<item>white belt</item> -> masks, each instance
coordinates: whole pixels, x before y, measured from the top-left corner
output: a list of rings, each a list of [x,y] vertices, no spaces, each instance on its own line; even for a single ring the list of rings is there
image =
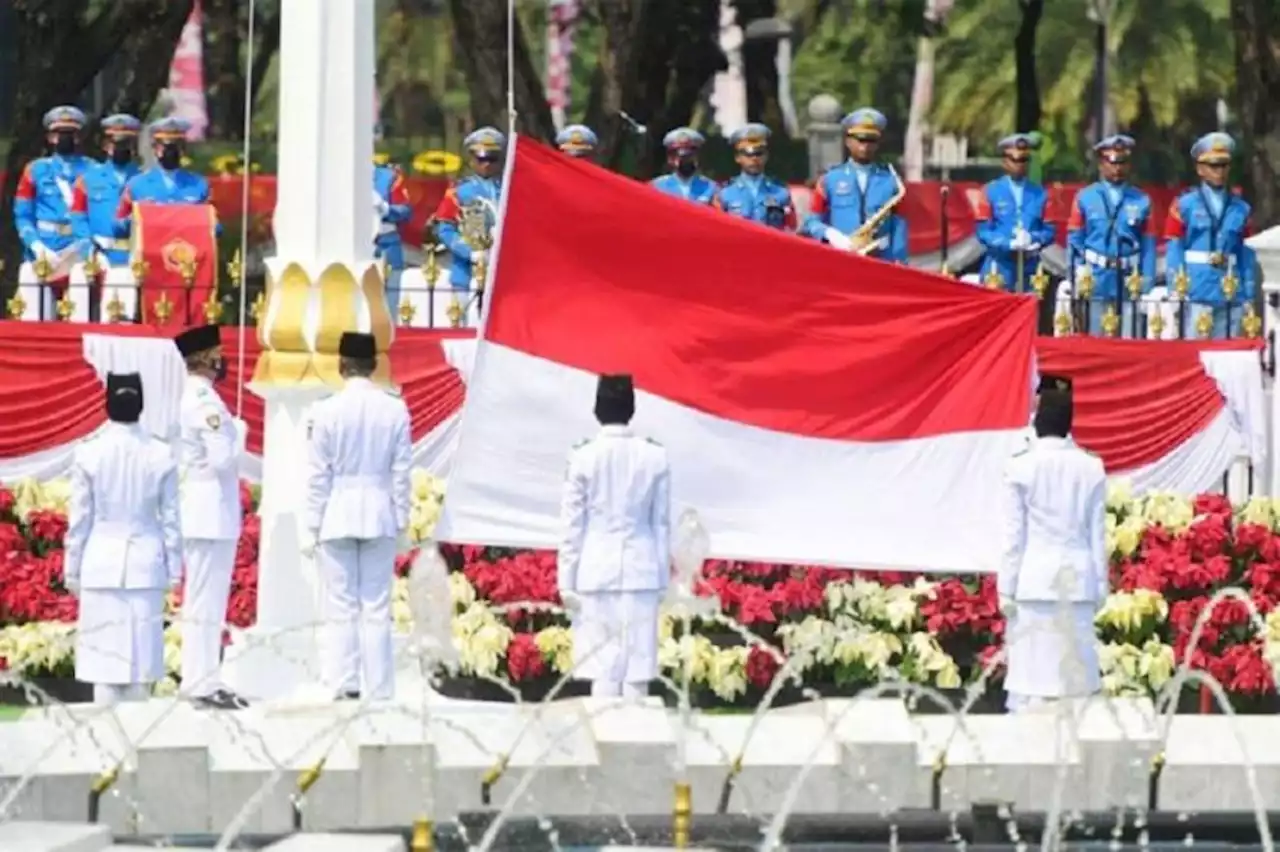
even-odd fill
[[[383,222],[379,224],[377,234],[380,236],[390,234],[397,233],[398,228],[396,224]]]
[[[387,487],[390,483],[390,475],[363,475],[357,474],[355,475],[340,475],[334,476],[333,481],[335,485],[340,484],[365,485]]]
[[[38,230],[42,232],[66,236],[73,234],[70,224],[62,224],[46,221],[38,221],[36,225]]]
[[[129,251],[131,242],[127,239],[119,239],[102,236],[94,236],[93,241],[99,248],[105,251]]]
[[[118,521],[110,522],[94,519],[91,529],[91,533],[103,533],[128,538],[158,534],[159,528],[155,525],[148,525],[134,524]]]
[[[1084,260],[1093,265],[1114,268],[1110,266],[1118,261],[1123,263],[1136,257],[1138,253],[1133,253],[1117,255],[1108,255],[1088,249],[1083,251]]]
[[[1183,257],[1184,262],[1188,264],[1205,265],[1212,265],[1212,258],[1214,254],[1218,254],[1224,258],[1226,262],[1225,267],[1221,268],[1234,269],[1236,265],[1236,258],[1234,254],[1219,253],[1197,250],[1184,252]]]

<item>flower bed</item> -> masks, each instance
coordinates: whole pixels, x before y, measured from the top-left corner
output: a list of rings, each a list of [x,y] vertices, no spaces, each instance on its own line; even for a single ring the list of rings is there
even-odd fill
[[[1004,631],[991,576],[945,576],[838,571],[814,567],[713,561],[706,566],[699,593],[719,598],[720,616],[695,622],[688,636],[672,618],[663,618],[660,661],[665,677],[678,682],[687,662],[697,705],[755,706],[781,672],[779,703],[816,695],[848,695],[883,681],[905,682],[957,693],[982,680],[985,690],[998,692],[1002,674],[998,658]],[[1276,703],[1272,666],[1280,654],[1280,501],[1256,499],[1238,509],[1214,494],[1189,499],[1163,494],[1136,500],[1119,488],[1110,495],[1107,520],[1113,591],[1097,618],[1105,690],[1114,695],[1154,695],[1167,687],[1181,659],[1218,680],[1240,709],[1270,708]],[[444,549],[450,565],[459,663],[449,683],[500,697],[504,690],[477,685],[505,681],[526,697],[540,696],[572,666],[572,636],[558,606],[554,553],[467,546]],[[65,483],[27,484],[0,490],[0,663],[25,677],[70,676],[76,601],[62,588],[62,542],[67,494]],[[258,531],[255,489],[242,487],[245,525],[237,556],[228,620],[236,629],[251,625],[256,607]],[[441,484],[418,472],[414,478],[413,535],[420,541],[430,535],[443,498]],[[403,558],[398,568],[394,614],[398,631],[411,627]],[[1230,588],[1235,596],[1217,601],[1192,649],[1192,628],[1216,591]],[[171,672],[177,669],[180,636],[175,623],[166,628],[166,660]],[[172,675],[158,689],[171,692],[177,683]],[[173,596],[171,613],[180,612],[180,596]]]

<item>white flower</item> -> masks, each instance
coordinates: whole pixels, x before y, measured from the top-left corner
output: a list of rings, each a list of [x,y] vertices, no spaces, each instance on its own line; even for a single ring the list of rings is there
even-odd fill
[[[1128,633],[1138,630],[1145,625],[1163,623],[1168,616],[1168,604],[1164,597],[1157,592],[1146,589],[1136,589],[1130,592],[1117,592],[1109,595],[1095,619],[1096,624],[1110,627]]]
[[[477,600],[477,596],[473,586],[462,572],[454,572],[449,575],[449,582],[451,598],[456,612],[462,612],[472,606]]]
[[[7,661],[8,669],[16,675],[31,677],[47,674],[62,666],[71,664],[74,654],[76,624],[50,621],[7,626],[0,630],[0,657]]]
[[[393,629],[395,633],[403,635],[411,635],[413,628],[413,614],[409,599],[409,591],[407,578],[396,577],[393,583],[391,608],[392,612]]]
[[[1180,495],[1169,492],[1151,492],[1142,501],[1142,514],[1150,524],[1159,524],[1171,532],[1178,533],[1185,531],[1195,518],[1191,501]]]
[[[708,657],[706,679],[709,687],[722,700],[731,701],[744,694],[747,688],[746,665],[749,649],[744,646],[715,649]]]
[[[535,644],[545,659],[549,661],[553,670],[560,674],[565,674],[573,669],[573,650],[572,633],[570,629],[560,626],[553,626],[539,631],[535,637]]]
[[[1127,478],[1111,478],[1107,480],[1106,497],[1106,506],[1109,511],[1120,513],[1131,510],[1134,499],[1131,481]]]
[[[485,677],[494,677],[510,643],[514,631],[504,623],[484,604],[477,602],[453,619],[452,628],[454,643],[459,655],[459,668],[462,673]]]

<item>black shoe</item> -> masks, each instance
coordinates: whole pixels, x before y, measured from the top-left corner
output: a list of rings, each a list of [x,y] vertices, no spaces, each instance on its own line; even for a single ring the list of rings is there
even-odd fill
[[[196,708],[205,709],[228,710],[239,710],[248,707],[248,702],[228,689],[220,689],[208,695],[195,698]]]
[[[337,695],[336,700],[343,701],[359,701],[361,696],[359,690],[344,690]]]

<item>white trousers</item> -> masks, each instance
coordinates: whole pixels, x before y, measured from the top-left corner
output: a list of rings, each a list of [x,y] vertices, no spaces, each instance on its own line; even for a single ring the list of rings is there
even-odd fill
[[[104,684],[94,684],[94,704],[108,706],[131,701],[146,701],[151,695],[151,684],[136,684],[126,685]]]
[[[622,697],[630,701],[635,701],[648,696],[649,682],[632,682],[622,683],[594,679],[591,683],[591,697]]]
[[[365,698],[387,700],[393,697],[394,689],[391,600],[397,542],[394,537],[372,539],[334,539],[320,542],[317,552],[317,566],[323,586],[323,615],[324,619],[322,665],[326,686],[336,694],[360,690]]]
[[[218,674],[221,661],[222,641],[237,545],[237,540],[185,539],[184,544],[185,580],[181,615],[182,627],[181,675],[183,693],[191,697],[208,696],[222,687]]]

